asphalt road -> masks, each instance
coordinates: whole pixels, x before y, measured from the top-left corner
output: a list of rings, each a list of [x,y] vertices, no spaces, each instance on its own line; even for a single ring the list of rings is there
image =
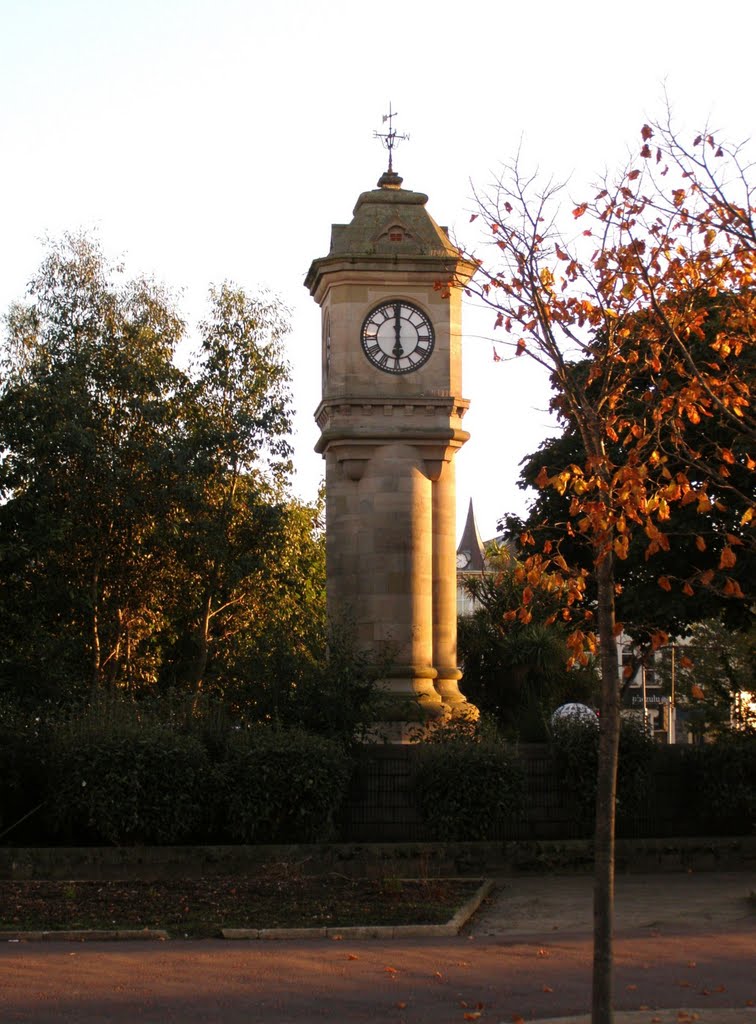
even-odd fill
[[[584,1014],[590,1002],[591,938],[583,919],[590,882],[550,878],[507,881],[497,897],[460,937],[428,940],[239,942],[5,943],[0,949],[0,1021],[69,1024],[159,1024],[217,1022],[231,1024],[302,1024],[325,1021],[431,1024],[528,1021]],[[618,926],[615,946],[617,1010],[635,1011],[632,1022],[693,1021],[695,1016],[679,1017],[680,1008],[696,1011],[698,1024],[756,1024],[756,915],[749,913],[745,899],[752,879],[742,874],[722,885],[720,876],[699,876],[671,886],[677,902],[686,891],[703,906],[706,893],[720,901],[712,920],[665,911],[671,882],[663,877],[637,881],[618,895]],[[624,912],[639,904],[639,893],[659,911],[654,921],[640,923]],[[561,901],[564,914],[553,914]]]

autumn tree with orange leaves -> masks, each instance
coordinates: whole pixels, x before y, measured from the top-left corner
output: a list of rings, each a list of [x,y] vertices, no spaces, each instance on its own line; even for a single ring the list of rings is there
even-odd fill
[[[525,175],[516,160],[488,193],[477,195],[477,214],[493,254],[482,259],[471,291],[494,311],[497,343],[540,363],[549,374],[566,415],[580,436],[585,460],[554,471],[544,464],[536,483],[569,497],[568,531],[585,539],[591,554],[589,570],[575,570],[553,539],[537,549],[534,537],[523,538],[533,546],[532,571],[560,575],[572,596],[584,592],[587,572],[592,576],[593,607],[575,602],[564,610],[574,622],[570,642],[574,660],[598,659],[601,677],[600,738],[595,837],[593,1024],[612,1022],[612,953],[615,802],[620,713],[620,683],[615,639],[623,626],[615,618],[615,563],[627,558],[632,537],[645,537],[645,558],[670,548],[669,511],[677,504],[711,515],[724,505],[734,463],[753,481],[755,425],[750,400],[756,308],[756,204],[743,149],[729,146],[707,131],[686,142],[668,120],[642,128],[637,157],[614,179],[604,179],[593,198],[565,208],[566,186]],[[725,597],[742,597],[739,581],[729,574],[743,545],[753,543],[753,486],[738,495],[744,509],[736,533],[728,533],[722,542],[717,580]],[[715,439],[703,450],[693,428],[705,420],[727,425],[721,436],[741,438],[743,443],[725,444]],[[658,578],[663,590],[679,587],[686,594],[715,582],[712,577]]]

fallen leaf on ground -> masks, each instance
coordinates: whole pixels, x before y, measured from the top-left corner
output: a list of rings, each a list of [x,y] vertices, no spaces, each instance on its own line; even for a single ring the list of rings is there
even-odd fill
[[[383,968],[385,972],[392,975],[398,973],[396,968],[395,968],[391,966],[387,966]]]
[[[473,1012],[468,1012],[464,1014],[464,1020],[473,1021],[477,1020],[481,1017],[481,1013],[477,1011]]]
[[[350,960],[358,960],[359,956],[355,954],[351,953],[347,954],[347,959]]]
[[[396,1007],[401,1010],[405,1009],[407,1005],[406,1002],[400,1001],[396,1003]]]
[[[553,988],[545,984],[544,984],[541,990],[545,993],[551,993],[553,992]]]

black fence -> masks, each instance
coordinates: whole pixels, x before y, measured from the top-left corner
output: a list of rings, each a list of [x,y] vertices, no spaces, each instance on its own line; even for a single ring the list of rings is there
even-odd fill
[[[339,838],[344,842],[428,841],[434,838],[419,816],[415,800],[414,767],[423,749],[413,746],[365,746],[339,823]],[[546,744],[520,746],[519,755],[526,770],[526,790],[522,813],[516,818],[499,824],[489,838],[502,841],[529,840],[578,839],[593,834],[592,814],[580,805],[571,789],[569,778],[559,777],[550,748]],[[685,765],[680,748],[661,748],[655,752],[646,797],[631,815],[618,806],[617,835],[626,838],[659,838],[701,835],[711,831],[711,825],[701,821],[686,790]],[[750,823],[744,823],[746,833]]]

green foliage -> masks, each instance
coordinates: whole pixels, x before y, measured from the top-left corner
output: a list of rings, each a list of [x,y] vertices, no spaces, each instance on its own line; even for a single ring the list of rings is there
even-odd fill
[[[170,293],[150,280],[125,281],[122,268],[108,262],[96,241],[85,235],[68,235],[50,243],[24,302],[13,306],[5,318],[0,381],[0,690],[31,709],[44,699],[73,706],[109,694],[181,687],[196,695],[204,686],[237,702],[255,703],[245,690],[267,691],[261,713],[267,715],[270,691],[291,688],[325,648],[324,563],[318,510],[288,499],[290,413],[289,370],[283,351],[288,312],[270,296],[251,296],[229,283],[210,289],[209,314],[199,326],[199,346],[189,371],[180,370],[173,359],[178,345],[186,342],[185,326]]]
[[[564,796],[573,804],[580,824],[588,831],[592,830],[595,813],[599,736],[598,724],[587,720],[565,717],[552,724],[552,750],[556,765],[558,777],[564,781]],[[618,828],[641,812],[650,795],[651,768],[655,749],[653,741],[643,728],[642,722],[634,718],[624,718],[621,723],[617,785],[617,806]]]
[[[520,812],[523,803],[524,772],[511,747],[491,739],[479,739],[467,729],[449,732],[442,729],[437,740],[418,750],[418,759],[413,781],[415,796],[421,815],[435,838],[446,841],[484,840],[492,837],[499,825]]]
[[[724,733],[713,743],[688,748],[685,752],[687,788],[700,829],[703,834],[751,835],[756,831],[756,731],[750,731]]]
[[[547,736],[546,722],[555,708],[568,701],[594,702],[598,680],[593,669],[567,669],[569,654],[565,641],[569,631],[561,616],[555,619],[560,607],[560,594],[521,578],[515,561],[503,550],[492,558],[494,571],[468,580],[467,587],[478,606],[472,615],[460,617],[458,624],[458,650],[465,672],[464,688],[468,699],[482,711],[493,716],[508,739],[528,742],[543,742]],[[529,598],[527,609],[531,621],[522,622],[517,612],[524,608],[523,593],[527,587]]]
[[[140,715],[136,707],[116,703],[92,707],[87,715],[58,723],[53,735],[48,801],[54,829],[67,841],[82,842],[172,844],[195,837],[202,827],[208,798],[210,775],[207,754],[201,743],[150,715]]]
[[[334,815],[342,802],[351,774],[351,764],[347,753],[340,743],[299,730],[258,726],[239,733],[235,742],[230,744],[223,762],[218,766],[215,799],[220,810],[222,831],[231,841],[249,843],[311,842],[328,838],[332,832]]]
[[[752,703],[752,694],[756,693],[756,625],[752,622],[749,629],[733,632],[720,617],[693,624],[683,643],[674,646],[674,684],[676,705],[685,710],[685,726],[693,735],[695,741],[721,733],[728,734],[731,728],[746,729],[756,727],[756,707]],[[663,650],[658,670],[667,694],[672,690],[672,647]]]
[[[30,715],[7,703],[0,703],[0,840],[15,843],[27,841],[34,842],[40,829],[40,805],[44,805],[47,774],[44,731],[38,716]]]

